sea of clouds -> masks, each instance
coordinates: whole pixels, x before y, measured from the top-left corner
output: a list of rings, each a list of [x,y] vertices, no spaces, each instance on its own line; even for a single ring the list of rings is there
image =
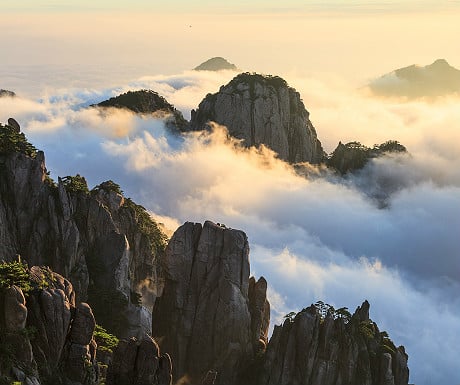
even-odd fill
[[[366,299],[371,303],[371,318],[408,352],[412,384],[459,384],[458,362],[460,339],[460,114],[459,99],[445,98],[430,102],[422,101],[402,102],[377,99],[336,79],[325,82],[288,75],[283,76],[300,92],[325,149],[330,153],[339,142],[357,140],[368,146],[393,138],[408,147],[409,155],[389,156],[372,161],[362,171],[344,179],[323,170],[312,170],[308,178],[299,175],[267,148],[245,149],[226,135],[225,127],[215,126],[211,133],[191,133],[179,138],[167,130],[162,121],[118,110],[102,112],[88,106],[130,89],[154,89],[183,112],[186,118],[208,92],[215,92],[235,75],[231,72],[215,73],[191,71],[176,75],[143,77],[120,86],[102,89],[53,89],[34,97],[0,98],[0,122],[15,117],[33,145],[45,151],[47,166],[53,177],[80,174],[86,177],[91,187],[109,178],[120,184],[125,194],[146,207],[155,218],[172,230],[186,221],[202,222],[207,219],[244,230],[249,237],[252,274],[268,279],[273,323],[279,323],[287,312],[297,311],[320,299],[339,308],[345,305],[352,311]]]

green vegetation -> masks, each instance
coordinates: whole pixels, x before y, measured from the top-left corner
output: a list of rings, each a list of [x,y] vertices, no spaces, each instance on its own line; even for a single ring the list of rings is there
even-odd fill
[[[265,75],[260,74],[256,73],[245,72],[238,75],[232,79],[229,85],[235,85],[241,82],[248,83],[246,84],[253,85],[258,82],[262,83],[266,83],[271,86],[276,87],[274,88],[288,87],[287,82],[279,76]]]
[[[367,339],[373,339],[375,335],[375,328],[373,322],[370,320],[366,320],[368,321],[364,321],[360,322],[359,327],[359,332]]]
[[[119,340],[115,335],[111,334],[105,329],[101,325],[96,324],[94,333],[94,337],[96,341],[98,346],[98,350],[104,351],[112,353],[115,348],[118,344]]]
[[[90,192],[89,191],[86,179],[78,174],[74,175],[76,176],[66,176],[62,178],[61,179],[64,185],[65,189],[69,192],[82,193],[87,194]]]
[[[343,320],[346,325],[350,320],[351,319],[351,315],[347,307],[342,307],[336,310],[333,306],[323,302],[324,301],[317,301],[314,305],[318,310],[319,315],[320,313],[321,319],[322,319],[326,318],[329,313],[333,318],[333,319],[337,319],[339,318]]]
[[[129,198],[126,197],[124,207],[132,212],[138,225],[139,231],[147,237],[150,241],[150,245],[153,252],[163,252],[166,246],[167,241],[167,237],[161,230],[156,222],[152,220],[146,209],[142,206],[135,203]]]
[[[340,143],[327,160],[327,165],[334,168],[342,174],[346,174],[348,172],[363,168],[370,159],[380,156],[386,153],[398,153],[407,152],[406,148],[397,141],[393,140],[389,140],[381,144],[375,144],[372,149],[355,141],[344,144]]]
[[[0,124],[0,154],[5,153],[5,154],[17,152],[24,154],[32,158],[35,158],[37,154],[37,149],[30,143],[28,141],[23,133],[13,127],[8,125],[4,125]]]
[[[32,290],[32,286],[30,280],[30,273],[27,264],[17,260],[18,261],[6,262],[4,261],[0,262],[0,290],[9,288],[14,285],[18,287],[22,290],[25,295]]]
[[[100,190],[111,191],[122,195],[124,194],[120,186],[116,183],[111,180],[108,180],[94,187],[91,191],[92,194],[99,192]]]

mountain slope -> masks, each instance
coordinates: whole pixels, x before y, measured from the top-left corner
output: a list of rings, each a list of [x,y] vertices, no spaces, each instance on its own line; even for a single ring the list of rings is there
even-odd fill
[[[396,70],[385,75],[371,82],[369,85],[370,90],[377,95],[389,97],[404,97],[412,99],[427,97],[429,98],[450,95],[460,94],[460,70],[450,66],[446,60],[442,59],[438,59],[430,65],[424,66],[413,65]]]

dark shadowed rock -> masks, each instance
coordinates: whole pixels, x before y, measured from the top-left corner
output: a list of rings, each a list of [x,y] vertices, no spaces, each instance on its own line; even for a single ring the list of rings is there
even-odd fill
[[[287,318],[282,326],[276,326],[269,343],[260,377],[260,384],[275,385],[400,385],[407,385],[409,373],[407,366],[407,357],[403,347],[396,347],[385,332],[380,332],[376,324],[369,319],[369,304],[366,300],[356,311],[352,317],[342,318],[337,316],[336,312],[329,310],[326,315],[321,315],[317,308],[313,305],[299,312],[293,319]]]
[[[126,109],[130,110],[136,113],[153,115],[159,118],[166,119],[166,124],[172,128],[182,129],[186,127],[187,122],[183,117],[181,112],[179,111],[163,97],[156,92],[151,90],[141,90],[137,91],[130,91],[94,105],[100,107],[108,107]]]
[[[4,315],[0,320],[0,346],[3,352],[7,351],[8,358],[3,354],[0,366],[0,373],[26,384],[48,383],[52,379],[53,383],[80,385],[95,385],[98,380],[98,365],[96,359],[96,346],[93,336],[95,321],[90,307],[86,304],[79,304],[75,307],[75,295],[71,283],[63,277],[47,268],[35,266],[29,270],[25,265],[24,272],[29,277],[26,281],[23,275],[20,282],[27,291],[27,298],[23,294],[22,289],[14,285],[5,289],[0,288],[0,314]]]
[[[114,352],[112,364],[109,368],[106,385],[171,385],[171,371],[172,373],[171,361],[168,355],[160,355],[159,347],[151,337],[146,336],[140,342],[133,337],[129,340],[121,340]]]
[[[20,126],[18,122],[13,118],[9,118],[8,121],[8,125],[13,128],[16,132],[20,132]]]
[[[208,94],[196,111],[192,110],[190,126],[190,130],[205,130],[210,121],[226,126],[230,135],[241,140],[246,147],[264,145],[275,151],[281,159],[294,163],[304,162],[319,163],[323,160],[325,155],[315,129],[309,119],[309,113],[305,108],[298,92],[292,88],[281,78],[256,74],[243,73],[238,75],[215,94]]]
[[[15,92],[3,89],[0,89],[0,97],[14,97],[16,96]]]
[[[210,59],[209,59],[201,64],[194,68],[195,71],[215,71],[228,70],[239,71],[239,70],[234,64],[230,63],[225,59],[221,57],[215,57]]]
[[[233,384],[240,371],[254,355],[254,348],[266,335],[268,326],[267,313],[268,305],[265,294],[266,283],[263,278],[256,284],[254,280],[251,299],[249,295],[249,248],[247,238],[244,232],[227,228],[208,221],[203,225],[187,222],[176,231],[170,241],[165,254],[165,287],[162,295],[155,304],[152,327],[153,333],[163,351],[170,353],[174,366],[174,382],[185,376],[198,385],[209,371],[216,371],[218,384]]]
[[[397,141],[390,140],[379,145],[376,145],[372,148],[367,147],[358,142],[350,142],[346,144],[339,143],[336,148],[327,160],[327,166],[334,169],[343,175],[347,173],[362,169],[371,159],[392,153],[407,153],[406,148]]]

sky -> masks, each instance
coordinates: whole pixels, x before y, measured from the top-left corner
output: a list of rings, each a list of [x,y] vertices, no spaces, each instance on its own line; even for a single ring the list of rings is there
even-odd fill
[[[416,63],[426,66],[441,57],[460,69],[460,52],[458,48],[460,5],[458,1],[347,1],[306,1],[239,1],[229,2],[208,1],[130,2],[86,1],[2,1],[0,6],[3,18],[0,28],[0,88],[14,90],[18,98],[0,98],[0,123],[14,116],[32,143],[45,151],[47,166],[53,177],[78,174],[86,176],[91,188],[107,178],[118,182],[126,193],[172,230],[185,221],[203,222],[208,219],[245,231],[249,236],[252,274],[268,278],[273,323],[280,322],[283,315],[303,308],[319,300],[353,310],[367,298],[371,304],[371,318],[408,352],[412,383],[419,385],[459,385],[458,358],[460,351],[460,246],[458,241],[460,202],[460,97],[449,95],[433,100],[382,99],[369,94],[364,86],[371,80],[397,68]],[[212,56],[223,56],[243,70],[282,76],[299,91],[326,152],[332,152],[338,142],[359,141],[368,146],[395,138],[408,148],[410,155],[383,158],[372,162],[359,174],[343,179],[312,167],[309,178],[302,177],[268,150],[243,149],[229,141],[222,126],[206,137],[191,134],[180,139],[170,136],[162,121],[117,110],[106,116],[85,107],[131,89],[151,88],[164,96],[188,117],[205,95],[231,80],[235,72],[208,73],[189,70]],[[376,197],[384,196],[387,204],[383,210]]]

